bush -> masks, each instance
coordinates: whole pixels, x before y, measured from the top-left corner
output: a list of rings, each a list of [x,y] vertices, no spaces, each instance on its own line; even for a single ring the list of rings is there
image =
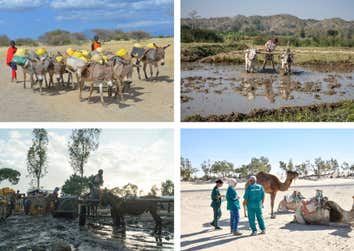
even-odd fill
[[[198,42],[212,42],[216,43],[220,42],[224,42],[224,41],[223,37],[219,35],[216,31],[204,29],[193,29],[189,26],[183,25],[181,28],[181,41],[185,43]]]
[[[56,30],[48,32],[47,32],[43,35],[39,37],[39,41],[45,44],[50,45],[56,45],[54,46],[61,45],[66,45],[71,44],[72,40],[72,37],[70,32],[62,30]]]
[[[17,46],[38,46],[38,42],[37,41],[30,38],[19,38],[15,40]]]
[[[150,38],[150,34],[146,32],[142,31],[133,31],[129,33],[129,34],[132,39],[140,41],[140,40]]]
[[[0,35],[0,46],[8,46],[10,41],[10,39],[5,35]]]

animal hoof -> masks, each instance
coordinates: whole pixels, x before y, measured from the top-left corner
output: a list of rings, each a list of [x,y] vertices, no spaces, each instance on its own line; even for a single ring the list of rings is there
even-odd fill
[[[276,218],[275,215],[271,215],[271,219],[275,219]]]

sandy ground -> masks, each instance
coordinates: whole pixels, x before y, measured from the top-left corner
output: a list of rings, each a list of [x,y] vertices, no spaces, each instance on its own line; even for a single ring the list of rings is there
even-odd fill
[[[241,216],[239,228],[243,235],[238,238],[230,234],[229,223],[229,213],[226,209],[226,202],[223,203],[222,208],[223,213],[221,221],[222,230],[214,231],[209,224],[212,220],[212,209],[210,206],[210,194],[213,184],[200,184],[182,183],[181,188],[181,211],[182,215],[181,230],[181,246],[182,250],[287,250],[309,250],[316,251],[345,250],[349,251],[354,249],[354,234],[350,228],[337,228],[325,226],[305,225],[290,223],[293,218],[293,214],[289,213],[283,214],[277,214],[275,219],[270,219],[270,196],[266,195],[264,214],[267,231],[267,235],[260,235],[253,237],[249,236],[250,232],[247,219],[243,215],[243,208],[240,209]],[[354,194],[354,179],[327,179],[325,180],[315,181],[297,180],[293,183],[288,192],[279,192],[276,199],[275,208],[277,209],[279,201],[286,195],[290,193],[295,189],[301,192],[307,198],[314,196],[316,189],[322,189],[325,196],[339,204],[344,210],[350,210],[353,202],[352,197]],[[237,188],[240,197],[242,197],[244,192],[244,183],[238,183]],[[225,194],[227,186],[225,184],[221,193]]]
[[[4,64],[5,60],[6,48],[0,48],[0,86],[1,90],[0,95],[1,104],[0,109],[0,121],[5,122],[92,122],[100,121],[115,122],[133,122],[137,121],[152,122],[164,122],[173,121],[173,46],[166,49],[166,62],[165,66],[160,67],[160,77],[151,81],[139,80],[135,69],[130,94],[125,96],[126,101],[120,102],[112,98],[108,98],[105,92],[105,99],[106,107],[99,102],[99,94],[95,91],[91,103],[86,100],[80,102],[78,97],[79,93],[77,89],[75,90],[58,86],[44,90],[41,96],[37,90],[37,86],[32,90],[28,81],[27,88],[23,88],[23,78],[22,69],[18,70],[18,83],[10,83],[10,68]],[[111,42],[103,44],[103,49],[115,51],[122,48],[130,50],[135,42],[131,41],[124,41],[122,42]],[[144,44],[155,42],[162,47],[168,43],[173,44],[173,38],[160,38],[140,42]],[[89,44],[80,46],[45,47],[50,51],[64,51],[69,47],[76,49],[81,48],[89,49]],[[88,97],[88,89],[83,92],[83,98]],[[68,76],[64,76],[65,81]]]

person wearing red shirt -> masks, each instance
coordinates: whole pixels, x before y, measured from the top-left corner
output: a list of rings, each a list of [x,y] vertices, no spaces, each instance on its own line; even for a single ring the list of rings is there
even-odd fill
[[[17,67],[16,63],[12,62],[13,57],[17,50],[16,45],[14,40],[10,41],[10,47],[8,49],[7,54],[7,58],[6,62],[8,66],[12,69],[12,82],[17,80],[17,76],[16,71],[17,71]]]

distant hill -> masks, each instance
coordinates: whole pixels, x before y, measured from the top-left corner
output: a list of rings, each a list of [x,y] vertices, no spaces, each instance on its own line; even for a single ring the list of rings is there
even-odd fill
[[[249,17],[240,15],[233,17],[204,18],[196,19],[186,18],[182,19],[181,24],[196,28],[204,29],[208,29],[225,32],[241,32],[251,34],[263,33],[263,34],[286,35],[294,35],[304,37],[310,37],[327,36],[329,31],[333,30],[337,31],[340,36],[351,39],[354,34],[354,21],[348,21],[338,18],[334,18],[321,20],[307,19],[301,19],[292,15],[280,14],[281,15],[263,16],[249,16]]]

